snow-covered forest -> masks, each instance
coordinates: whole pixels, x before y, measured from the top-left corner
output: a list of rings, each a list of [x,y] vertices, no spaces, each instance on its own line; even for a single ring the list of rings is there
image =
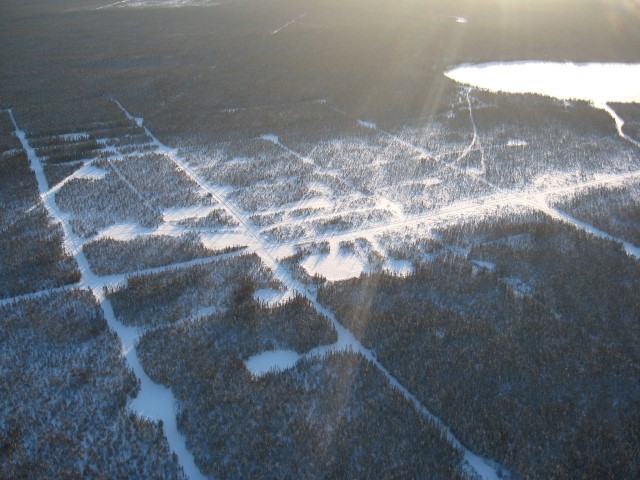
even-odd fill
[[[456,83],[444,72],[466,62],[519,59],[525,53],[549,60],[638,62],[639,49],[620,50],[618,36],[602,26],[604,2],[570,0],[554,7],[487,0],[484,10],[456,1],[375,0],[362,16],[362,2],[295,0],[210,2],[37,0],[31,8],[10,0],[0,15],[0,351],[0,477],[5,478],[511,478],[637,478],[640,399],[640,110],[635,102],[592,103],[527,93],[507,94]],[[536,44],[519,29],[523,18],[540,25]],[[497,27],[514,37],[502,44],[494,38]],[[570,15],[576,26],[568,33],[562,16]]]

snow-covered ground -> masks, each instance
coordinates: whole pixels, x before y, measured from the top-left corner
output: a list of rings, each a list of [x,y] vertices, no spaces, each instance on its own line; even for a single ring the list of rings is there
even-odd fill
[[[293,367],[301,357],[295,351],[287,350],[275,350],[261,353],[250,358],[245,361],[248,370],[255,376],[261,376],[272,371],[281,371]]]
[[[366,266],[362,259],[354,253],[343,252],[334,245],[329,254],[315,254],[311,255],[304,260],[301,265],[311,276],[318,274],[324,277],[329,281],[333,282],[347,279],[359,276],[366,268]]]
[[[244,210],[234,196],[241,188],[210,181],[205,172],[209,165],[191,161],[158,140],[139,117],[132,116],[120,103],[116,102],[124,114],[145,131],[155,154],[162,155],[187,177],[210,202],[205,205],[163,208],[161,225],[145,228],[135,222],[125,221],[108,226],[89,240],[106,237],[124,240],[155,234],[178,236],[188,232],[195,232],[205,246],[217,250],[240,245],[257,254],[282,286],[282,290],[260,289],[255,292],[255,298],[271,306],[279,305],[297,293],[307,298],[319,312],[330,320],[339,334],[336,344],[318,348],[302,354],[288,351],[264,352],[246,360],[247,368],[255,375],[292,367],[302,357],[321,355],[333,350],[349,349],[360,353],[370,360],[418,411],[440,427],[452,445],[465,453],[465,467],[484,478],[497,478],[495,465],[467,450],[445,425],[419,402],[336,318],[333,313],[318,302],[315,289],[295,278],[283,260],[314,243],[325,246],[302,256],[299,265],[311,276],[318,274],[333,282],[354,278],[364,272],[386,271],[399,276],[411,275],[413,268],[411,261],[394,259],[381,244],[381,236],[392,233],[423,237],[433,230],[466,219],[494,214],[498,208],[516,212],[537,210],[595,236],[619,242],[631,256],[640,257],[640,248],[564,213],[549,203],[553,196],[598,186],[620,185],[631,178],[640,178],[640,172],[594,173],[587,178],[569,173],[542,175],[524,187],[506,188],[491,181],[486,177],[485,146],[475,122],[473,88],[463,88],[460,95],[460,110],[468,115],[468,143],[438,154],[398,133],[384,130],[375,123],[353,117],[353,122],[370,136],[364,141],[333,142],[327,151],[345,149],[337,158],[349,162],[355,170],[368,161],[359,178],[347,169],[323,168],[327,161],[320,150],[309,149],[304,144],[288,145],[275,135],[265,133],[261,138],[270,148],[281,151],[292,164],[301,164],[312,172],[306,194],[291,202],[271,205],[257,212]],[[82,250],[85,240],[74,234],[71,225],[72,215],[59,209],[54,199],[61,186],[49,190],[39,158],[13,120],[16,131],[31,161],[45,205],[53,217],[61,222],[65,233],[65,247],[76,257],[82,273],[80,286],[91,289],[100,301],[109,325],[119,334],[127,360],[142,383],[142,390],[130,407],[139,414],[163,420],[168,441],[191,479],[201,476],[176,427],[174,399],[170,391],[152,382],[141,368],[135,350],[139,330],[125,327],[118,321],[102,291],[102,286],[126,283],[126,276],[97,277],[90,269]],[[481,188],[477,194],[454,199],[420,213],[409,213],[406,203],[393,196],[399,187],[416,187],[417,192],[446,187],[450,178],[462,178]],[[399,155],[404,163],[434,161],[439,170],[431,178],[411,179],[371,190],[355,188],[358,182],[375,176],[376,168],[386,168],[389,162],[386,156]],[[234,222],[221,228],[190,227],[182,221],[203,219],[215,210],[222,210]],[[60,184],[76,179],[104,180],[107,171],[88,162]],[[120,167],[109,164],[109,168],[121,178],[123,187],[130,189],[141,204],[149,204],[153,199],[134,185]],[[529,142],[516,135],[504,138],[500,147],[530,149]],[[504,278],[504,282],[518,295],[528,295],[529,286],[514,278]],[[614,118],[619,136],[637,146],[622,130],[623,122],[606,103],[598,104]],[[231,156],[227,163],[238,169],[254,164],[251,157]],[[281,238],[269,233],[274,229],[298,227],[301,233]],[[481,260],[472,260],[473,268],[493,270],[496,266]],[[316,105],[349,118],[348,113],[323,102]],[[472,168],[461,165],[475,154],[480,159]],[[340,185],[347,185],[348,194],[340,193]],[[181,266],[209,261],[202,258]],[[123,156],[117,155],[118,161],[127,161]],[[293,23],[295,18],[275,32]]]
[[[254,292],[254,298],[261,302],[265,303],[269,306],[275,306],[283,303],[291,298],[291,291],[280,291],[272,289],[259,289]]]

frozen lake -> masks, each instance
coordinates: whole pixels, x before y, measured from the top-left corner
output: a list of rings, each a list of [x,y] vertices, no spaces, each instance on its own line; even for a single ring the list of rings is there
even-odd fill
[[[459,83],[490,91],[519,94],[530,93],[539,94],[563,100],[584,100],[599,106],[612,102],[629,103],[640,103],[640,64],[600,63],[554,63],[534,61],[524,61],[520,62],[490,63],[458,66],[444,73],[447,77]]]

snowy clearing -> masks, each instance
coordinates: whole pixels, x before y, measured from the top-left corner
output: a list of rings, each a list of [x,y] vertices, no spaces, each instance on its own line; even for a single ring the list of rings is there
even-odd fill
[[[281,371],[294,367],[301,356],[294,351],[288,350],[276,350],[274,351],[268,351],[254,356],[246,360],[245,364],[248,370],[255,376],[262,376],[270,372]]]

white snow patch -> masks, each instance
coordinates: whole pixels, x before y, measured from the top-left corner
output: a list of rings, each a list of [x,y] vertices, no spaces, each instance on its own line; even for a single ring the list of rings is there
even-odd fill
[[[190,218],[201,218],[205,217],[214,210],[216,209],[216,206],[207,206],[176,207],[174,207],[167,209],[163,211],[163,220],[166,222],[174,222]]]
[[[235,157],[225,163],[228,165],[231,164],[244,164],[249,162],[253,159],[249,157]]]
[[[486,269],[491,271],[495,270],[496,266],[494,263],[488,261],[480,260],[472,260],[471,263],[475,266],[479,268]]]
[[[325,195],[329,197],[333,195],[333,191],[326,185],[322,183],[316,181],[312,181],[308,183],[309,190],[315,191],[322,195]]]
[[[403,207],[401,203],[392,201],[386,197],[378,196],[376,199],[376,208],[382,210],[386,210],[391,212],[395,215],[400,218],[405,218]]]
[[[290,212],[296,210],[308,208],[317,210],[322,209],[332,209],[334,205],[326,198],[321,196],[318,196],[288,203],[273,208],[269,208],[255,212],[262,215]],[[299,218],[303,219],[307,217],[301,215]]]
[[[532,183],[532,187],[537,190],[551,190],[564,187],[572,187],[581,181],[581,179],[578,172],[572,173],[554,172],[547,174],[541,175],[535,178]]]
[[[209,316],[220,312],[224,310],[218,306],[213,306],[209,306],[196,308],[195,310],[190,313],[193,318],[200,318]]]
[[[509,147],[524,147],[528,146],[528,142],[523,140],[515,139],[512,139],[508,140],[507,145]]]
[[[265,135],[261,135],[261,137],[262,139],[273,143],[277,145],[279,145],[280,144],[279,137],[275,135],[269,134],[263,134]]]
[[[468,22],[467,18],[461,16],[449,15],[439,15],[439,17],[444,18],[450,19],[455,21],[455,23],[462,24],[467,24]]]
[[[86,132],[79,132],[75,133],[71,133],[65,134],[60,135],[61,138],[65,140],[84,140],[88,138],[89,134]]]
[[[135,223],[121,223],[112,225],[101,231],[99,233],[95,238],[97,239],[106,237],[122,241],[127,241],[143,235],[148,235],[153,233],[154,229],[145,228]]]
[[[333,204],[325,197],[313,197],[311,198],[302,200],[297,202],[293,202],[285,205],[286,209],[290,210],[307,208],[314,209],[329,209],[333,208]]]
[[[518,278],[514,277],[507,277],[502,279],[510,288],[514,294],[518,297],[522,297],[529,296],[533,294],[533,290],[531,286],[527,283]]]
[[[249,234],[238,232],[225,232],[221,233],[202,234],[202,242],[204,246],[210,249],[219,250],[229,247],[242,246],[247,246],[255,243],[255,239]]]
[[[222,2],[209,0],[122,0],[113,3],[104,5],[96,8],[96,10],[100,10],[110,8],[120,8],[124,7],[133,8],[179,8],[189,6],[198,6],[202,7],[217,6],[222,5]]]
[[[294,244],[265,244],[265,252],[272,258],[277,261],[279,261],[292,256],[296,253],[296,248]]]
[[[414,268],[412,262],[405,260],[398,260],[388,259],[388,268],[389,272],[393,274],[398,276],[405,277],[410,275],[414,273]]]
[[[90,179],[98,180],[103,178],[107,175],[107,171],[101,168],[91,165],[85,165],[78,170],[75,175],[75,178],[79,178]]]
[[[373,122],[366,121],[364,120],[358,119],[358,124],[366,128],[371,129],[377,129],[377,125]]]
[[[271,351],[267,351],[251,357],[244,362],[248,370],[254,375],[259,377],[274,371],[282,371],[293,367],[300,358],[300,355],[294,351],[288,350],[275,350]]]
[[[254,297],[255,299],[268,305],[269,306],[276,306],[283,303],[291,297],[291,291],[280,291],[272,289],[266,288],[264,289],[259,289],[254,292]]]
[[[339,281],[357,277],[366,269],[365,265],[358,255],[348,252],[340,251],[340,249],[332,247],[329,254],[315,254],[311,255],[304,260],[301,265],[309,275],[313,275],[317,274],[321,275],[331,282]]]
[[[466,449],[465,448],[463,460],[463,468],[474,476],[478,475],[484,480],[497,480],[500,478],[494,468],[485,460]]]

